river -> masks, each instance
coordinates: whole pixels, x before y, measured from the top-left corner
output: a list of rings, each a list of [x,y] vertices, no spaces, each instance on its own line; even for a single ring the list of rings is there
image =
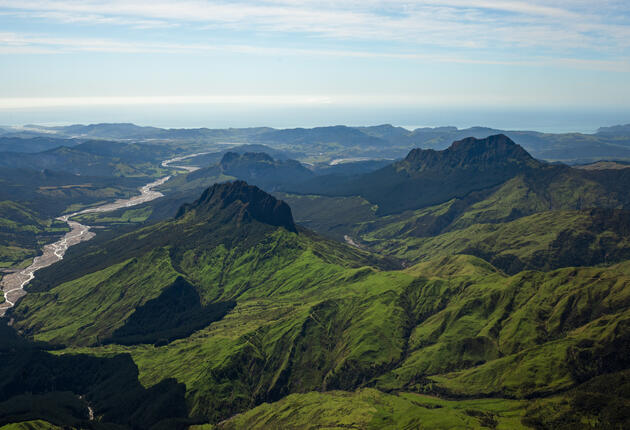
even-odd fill
[[[140,194],[127,199],[119,199],[113,202],[89,208],[69,214],[63,215],[57,218],[67,223],[71,230],[55,242],[45,245],[42,249],[42,254],[34,258],[32,264],[24,269],[5,275],[0,282],[0,290],[4,292],[5,302],[0,305],[0,317],[4,315],[8,309],[14,306],[18,299],[27,294],[24,288],[35,276],[36,271],[49,266],[63,259],[65,253],[69,247],[91,239],[95,236],[94,232],[90,231],[90,227],[70,219],[75,216],[88,213],[97,213],[113,211],[122,208],[134,206],[157,199],[164,195],[160,192],[153,189],[169,180],[171,176],[166,176],[143,186],[139,190]],[[162,161],[161,166],[183,169],[188,172],[195,171],[197,167],[171,165],[171,163],[180,161],[184,159],[202,155],[207,153],[197,153]]]

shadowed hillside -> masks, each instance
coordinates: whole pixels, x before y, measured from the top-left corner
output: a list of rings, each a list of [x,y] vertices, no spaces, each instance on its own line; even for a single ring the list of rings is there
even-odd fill
[[[147,387],[170,378],[185,386],[187,415],[224,428],[264,428],[265,424],[297,429],[305,422],[327,426],[359,425],[365,428],[396,428],[416,425],[520,428],[569,425],[579,418],[622,427],[628,418],[618,412],[628,400],[624,389],[607,394],[608,409],[592,410],[578,399],[599,397],[600,383],[628,370],[626,325],[630,280],[625,243],[629,234],[625,211],[541,211],[505,222],[499,215],[501,198],[467,206],[450,224],[454,230],[430,237],[434,245],[410,244],[400,256],[381,244],[370,247],[408,260],[413,254],[420,262],[403,270],[393,261],[321,237],[296,225],[287,204],[254,187],[238,181],[211,186],[195,202],[181,206],[177,217],[133,231],[98,245],[83,244],[80,252],[42,271],[10,315],[15,325],[26,337],[64,347],[62,353],[107,357],[128,353],[138,368],[138,380]],[[468,148],[465,152],[476,165],[501,163],[529,169],[538,165],[519,148],[505,142],[505,152],[486,154]],[[449,157],[426,154],[405,161],[419,171],[450,168]],[[494,228],[483,236],[472,234],[482,212],[495,214]],[[581,257],[580,265],[599,264],[598,255],[622,262],[609,266],[553,269],[576,262],[570,251]],[[493,254],[516,252],[522,267],[507,270]],[[468,247],[460,248],[444,235],[471,232]],[[384,216],[380,229],[371,232],[409,240],[386,230],[394,225]],[[512,203],[532,202],[511,191]],[[523,270],[545,261],[544,272]],[[585,242],[578,230],[599,233]],[[559,248],[557,254],[539,254],[547,246]],[[491,253],[471,252],[472,244]],[[346,408],[356,409],[356,415],[339,413]],[[572,225],[577,236],[562,231]],[[561,242],[568,234],[578,242]],[[522,231],[529,231],[533,237],[522,239]],[[31,419],[47,419],[43,413]],[[402,214],[396,221],[406,225]]]

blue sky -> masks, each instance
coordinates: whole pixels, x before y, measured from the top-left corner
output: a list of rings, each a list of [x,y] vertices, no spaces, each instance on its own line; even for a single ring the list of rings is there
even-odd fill
[[[217,106],[232,110],[236,105],[265,109],[367,107],[399,109],[587,109],[630,110],[630,3],[626,0],[560,0],[552,2],[499,0],[323,1],[274,0],[268,1],[148,1],[130,0],[105,2],[38,0],[0,0],[0,110],[13,112],[31,109],[82,108],[128,106]]]

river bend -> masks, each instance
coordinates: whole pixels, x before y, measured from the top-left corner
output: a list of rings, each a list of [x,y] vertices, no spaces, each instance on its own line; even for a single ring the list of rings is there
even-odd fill
[[[32,264],[24,269],[5,275],[0,282],[0,290],[4,292],[5,302],[0,305],[0,317],[4,315],[8,309],[14,306],[18,299],[26,295],[25,287],[35,276],[36,271],[49,266],[63,259],[65,253],[69,247],[91,239],[95,236],[94,232],[90,231],[90,227],[71,220],[72,217],[83,214],[108,212],[127,207],[131,207],[154,200],[163,196],[161,192],[153,190],[170,179],[170,176],[166,176],[143,186],[139,189],[140,194],[127,199],[119,199],[113,202],[89,208],[69,214],[63,215],[57,218],[67,223],[70,229],[63,237],[55,242],[45,245],[42,249],[42,254],[34,258]],[[191,166],[178,166],[169,164],[206,153],[197,153],[189,155],[177,157],[161,162],[162,167],[180,168],[189,172],[197,169]]]

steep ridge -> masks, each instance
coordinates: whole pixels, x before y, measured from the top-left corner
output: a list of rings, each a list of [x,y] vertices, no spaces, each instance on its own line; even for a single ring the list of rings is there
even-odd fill
[[[198,247],[210,248],[222,245],[228,248],[235,246],[245,247],[258,243],[280,227],[293,234],[297,231],[289,207],[256,187],[250,186],[242,181],[236,181],[213,185],[205,191],[196,202],[180,206],[176,219],[170,219],[126,234],[104,243],[96,242],[71,250],[71,254],[76,253],[79,258],[71,258],[41,271],[38,277],[28,288],[36,291],[45,290],[58,283],[64,282],[98,269],[149,253],[161,247],[169,247],[171,253],[181,252]]]
[[[516,144],[505,135],[499,134],[483,139],[468,138],[455,142],[448,148],[442,151],[413,149],[402,162],[398,163],[397,170],[405,170],[411,177],[421,175],[427,171],[435,171],[442,175],[448,176],[456,171],[473,170],[482,174],[503,169],[509,170],[508,174],[521,171],[526,167],[537,168],[542,164],[531,157],[521,146]]]
[[[624,210],[577,208],[625,206],[620,186],[607,193],[601,178],[578,176],[570,168],[547,166],[533,159],[501,136],[482,143],[467,139],[446,153],[418,152],[396,165],[398,178],[430,184],[427,179],[441,171],[456,184],[480,170],[493,181],[505,170],[508,180],[467,194],[449,221],[429,234],[429,218],[439,220],[459,198],[447,198],[440,204],[380,219],[372,239],[435,239],[421,262],[402,270],[369,253],[324,239],[296,225],[288,205],[241,181],[210,186],[195,202],[182,206],[177,217],[99,244],[86,244],[57,267],[50,267],[11,313],[16,328],[31,339],[65,346],[60,356],[79,353],[105,358],[125,352],[138,368],[138,380],[148,389],[168,378],[184,387],[188,418],[227,428],[300,428],[304,426],[380,428],[456,427],[473,428],[566,428],[586,422],[612,428],[626,428],[630,419],[624,408],[630,396],[625,383],[607,393],[601,390],[608,382],[628,380],[630,337],[630,268],[627,242],[630,224]],[[514,243],[523,253],[518,260],[543,271],[499,269],[460,245],[461,237],[449,238],[438,235],[467,232],[478,244],[510,253]],[[577,251],[591,267],[536,267],[537,258],[564,266],[573,264],[569,251]],[[530,259],[550,241],[562,253]],[[401,244],[405,251],[418,252],[425,242]],[[583,400],[606,402],[606,408],[585,408]],[[476,238],[479,225],[496,229]],[[582,230],[596,234],[592,241],[583,240]],[[601,255],[614,257],[619,263],[597,260]]]
[[[265,283],[257,283],[256,279],[265,279],[276,270],[297,263],[301,254],[308,253],[320,264],[351,266],[391,264],[358,250],[320,238],[305,230],[297,230],[289,206],[257,188],[240,181],[213,185],[195,203],[183,205],[175,219],[153,225],[100,244],[86,244],[61,262],[42,270],[27,290],[34,295],[21,301],[22,305],[11,311],[11,315],[26,332],[39,330],[36,324],[18,322],[32,313],[43,312],[42,319],[57,312],[65,317],[45,329],[54,334],[58,328],[65,334],[68,321],[91,320],[94,316],[93,312],[83,313],[82,306],[98,303],[98,308],[107,309],[107,314],[85,327],[85,334],[75,333],[77,342],[99,342],[109,338],[138,307],[158,298],[181,277],[180,285],[192,284],[199,297],[198,304],[204,309],[207,304],[229,302],[246,293],[267,294]],[[49,334],[46,338],[70,340],[66,335]],[[216,266],[206,268],[201,262],[215,261]],[[72,297],[71,302],[58,299],[62,296]],[[304,285],[316,282],[315,278]]]
[[[338,183],[318,183],[316,179],[306,187],[297,186],[289,191],[329,195],[360,195],[379,206],[378,214],[385,215],[442,203],[453,198],[461,198],[474,191],[483,190],[500,184],[515,176],[529,171],[544,169],[546,165],[533,159],[525,150],[502,134],[482,139],[468,138],[454,143],[447,149],[442,151],[415,149],[410,152],[405,159],[377,171],[361,175],[350,181],[342,180]]]
[[[215,217],[215,212],[228,210],[233,218],[239,223],[252,219],[274,226],[281,226],[289,231],[296,232],[296,227],[292,216],[290,207],[285,203],[276,199],[258,188],[247,185],[245,181],[236,181],[213,186],[205,191],[198,200],[191,204],[182,205],[175,218],[181,218],[192,212],[195,217]]]
[[[365,246],[371,247],[374,251],[404,259],[413,263],[442,254],[467,254],[481,257],[511,274],[527,269],[548,270],[564,267],[603,264],[624,261],[628,255],[628,223],[630,219],[630,196],[623,190],[630,186],[630,173],[625,169],[587,171],[563,166],[541,165],[537,168],[526,169],[499,185],[470,193],[463,197],[457,197],[436,205],[370,220],[358,225],[351,234]],[[416,152],[403,166],[412,172],[424,172],[434,169],[447,175],[450,168],[444,160],[454,160],[441,153]],[[483,177],[485,160],[493,158],[494,150],[488,154],[479,154],[483,162],[474,162]],[[526,164],[537,163],[518,151],[518,158]],[[505,154],[498,159],[514,159],[513,155]],[[465,164],[458,164],[456,170],[465,168]],[[471,159],[467,156],[454,159]]]
[[[525,269],[550,270],[562,267],[592,265],[624,261],[628,253],[627,224],[630,217],[630,196],[624,191],[630,184],[630,169],[585,170],[539,162],[505,136],[499,135],[480,140],[471,138],[456,142],[444,151],[415,149],[405,159],[377,172],[361,176],[360,180],[374,185],[353,200],[366,199],[382,203],[375,213],[366,211],[354,218],[335,220],[333,226],[359,244],[381,254],[403,259],[412,264],[439,255],[467,254],[481,257],[511,274]],[[326,227],[325,210],[318,211],[316,205],[326,202],[326,198],[310,198],[288,197],[296,203],[298,219],[308,221],[309,225]],[[390,198],[399,209],[405,206],[419,208],[387,214]],[[398,184],[386,192],[388,182]],[[426,205],[429,198],[439,203]],[[336,198],[344,205],[343,196]]]

